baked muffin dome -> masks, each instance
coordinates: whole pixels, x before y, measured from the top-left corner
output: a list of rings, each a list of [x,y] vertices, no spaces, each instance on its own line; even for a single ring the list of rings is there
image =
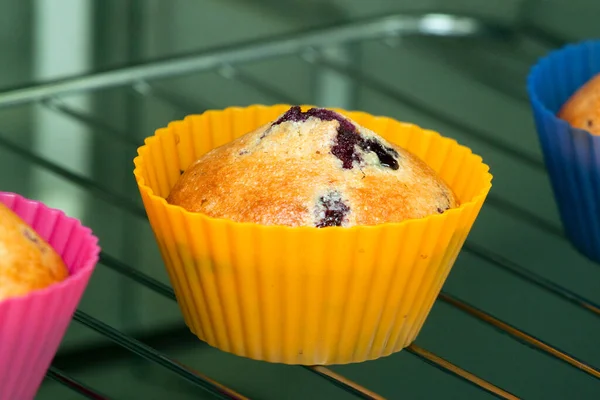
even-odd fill
[[[419,218],[445,211],[458,205],[455,195],[430,167],[410,152],[387,141],[351,120],[331,110],[315,108],[303,112],[295,105],[278,119],[209,152],[193,163],[181,176],[172,189],[167,199],[168,203],[180,206],[191,212],[198,212],[212,217],[270,225],[305,226],[315,227],[369,225]]]
[[[600,135],[600,73],[591,79],[574,93],[571,97],[563,106],[557,116],[566,121],[573,127],[585,130],[595,135]]]
[[[45,242],[36,232],[7,207],[0,203],[0,301],[10,297],[25,295],[35,290],[42,289],[55,283],[62,281],[68,277],[69,273],[63,261],[50,245]]]

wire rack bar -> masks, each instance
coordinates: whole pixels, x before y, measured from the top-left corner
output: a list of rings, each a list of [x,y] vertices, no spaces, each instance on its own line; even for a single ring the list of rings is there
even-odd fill
[[[518,400],[519,398],[507,391],[498,387],[459,367],[436,355],[414,344],[410,344],[405,350],[421,359],[422,360],[454,376],[462,379],[478,387],[499,398],[511,400]]]
[[[280,102],[288,104],[302,104],[299,101],[284,93],[276,87],[260,81],[250,75],[235,67],[230,65],[228,65],[218,70],[219,75],[226,79],[233,80],[257,89],[264,94]]]
[[[518,206],[508,201],[497,196],[492,193],[487,196],[486,203],[507,214],[511,215],[517,219],[526,222],[531,225],[562,240],[567,240],[561,227],[541,217],[540,217],[526,209]]]
[[[161,353],[137,340],[126,335],[83,312],[78,310],[73,317],[74,320],[92,329],[106,337],[122,347],[143,358],[156,363],[165,368],[175,373],[204,390],[216,398],[223,399],[243,400],[245,397],[205,376],[201,374],[197,374]]]
[[[57,368],[52,366],[51,366],[47,373],[47,377],[69,388],[78,393],[84,397],[93,400],[110,400],[108,397],[76,380]]]
[[[45,169],[87,190],[102,199],[141,218],[146,218],[146,212],[142,207],[133,201],[109,190],[103,187],[92,180],[68,170],[39,156],[33,152],[18,145],[5,138],[0,135],[0,146],[2,146],[32,163]]]
[[[222,392],[227,394],[230,398],[238,400],[249,400],[251,399],[238,393],[233,391],[233,390],[222,384],[204,375],[196,370],[182,364],[174,360],[175,363],[195,374],[199,376],[202,376],[205,380],[221,390]]]
[[[101,120],[87,114],[67,105],[63,100],[57,97],[52,97],[48,99],[42,100],[42,104],[53,111],[61,113],[74,119],[75,120],[101,130],[104,134],[117,142],[125,145],[138,147],[139,143],[127,135],[124,135],[120,130],[113,127]]]
[[[529,270],[498,254],[492,252],[478,245],[471,243],[465,243],[464,248],[470,253],[489,262],[490,264],[510,273],[532,284],[544,289],[565,300],[590,312],[596,316],[600,316],[600,306],[588,299],[545,278]]]
[[[198,114],[198,113],[211,108],[217,108],[214,104],[210,103],[203,99],[201,103],[197,101],[192,102],[189,100],[177,95],[165,91],[146,81],[139,81],[130,86],[135,94],[144,97],[154,98],[170,106],[179,110],[186,115],[193,114]]]
[[[172,288],[165,284],[155,279],[124,263],[103,251],[101,251],[100,258],[100,263],[125,276],[163,296],[172,300],[176,300],[175,294]]]
[[[570,355],[523,331],[482,311],[477,308],[446,293],[442,292],[438,298],[443,301],[468,314],[480,320],[501,330],[522,343],[564,362],[567,364],[580,370],[595,378],[600,379],[600,371]]]
[[[499,37],[509,33],[505,28],[470,17],[448,14],[424,14],[416,15],[400,14],[353,22],[321,29],[312,29],[304,32],[225,47],[198,54],[167,59],[108,71],[43,83],[6,91],[0,95],[0,108],[42,100],[53,96],[127,85],[140,81],[165,78],[212,69],[225,65],[254,61],[294,54],[311,47],[317,47],[393,36],[408,35],[462,37],[481,35]]]
[[[312,372],[313,372],[346,391],[355,395],[356,397],[368,400],[385,400],[385,398],[366,388],[323,366],[311,366],[305,368]]]

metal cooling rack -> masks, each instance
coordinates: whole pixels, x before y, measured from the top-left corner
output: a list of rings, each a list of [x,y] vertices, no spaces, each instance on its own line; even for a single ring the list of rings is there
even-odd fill
[[[62,96],[110,88],[130,88],[141,96],[157,98],[183,111],[201,111],[155,84],[158,80],[208,71],[220,71],[223,76],[251,86],[277,102],[294,102],[288,96],[244,73],[240,67],[251,62],[280,57],[297,55],[299,61],[321,66],[346,76],[394,101],[415,109],[493,147],[498,151],[537,170],[544,170],[543,162],[516,147],[492,138],[433,109],[383,83],[367,71],[321,56],[319,49],[324,46],[393,39],[404,36],[420,37],[491,38],[495,40],[534,40],[548,48],[559,46],[561,41],[545,33],[528,29],[507,28],[469,17],[443,14],[396,15],[351,23],[243,44],[192,55],[153,62],[0,92],[0,109],[37,102],[92,127],[113,139],[132,145],[139,144],[97,118],[67,106],[61,100]],[[248,399],[244,395],[187,366],[132,337],[81,311],[77,311],[73,320],[104,336],[131,353],[155,363],[197,386],[197,391],[205,391],[219,399]],[[442,291],[440,301],[556,360],[596,379],[600,379],[600,370],[551,344],[452,295]],[[588,312],[596,317],[600,315],[600,306],[580,295],[483,246],[467,241],[463,251]],[[142,218],[146,218],[143,208],[129,198],[79,174],[57,165],[0,135],[0,145],[27,160],[83,188],[99,198]],[[409,354],[498,398],[509,399],[521,398],[508,387],[502,388],[413,343],[401,355]],[[492,192],[485,206],[513,216],[561,240],[566,240],[560,227],[507,200]],[[99,268],[109,268],[171,300],[175,300],[174,292],[170,287],[103,251]],[[285,367],[281,368],[302,368],[359,398],[380,400],[384,397],[326,367]],[[53,366],[47,376],[90,399],[108,399],[101,387],[91,388]],[[515,99],[521,96],[500,83],[494,77],[472,74],[472,78]]]

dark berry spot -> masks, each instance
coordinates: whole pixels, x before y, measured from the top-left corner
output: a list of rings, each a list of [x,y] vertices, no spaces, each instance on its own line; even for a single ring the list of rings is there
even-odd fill
[[[240,151],[239,154],[241,156],[249,153],[249,151],[245,149],[244,149]]]
[[[336,142],[331,150],[332,154],[342,161],[343,169],[351,169],[354,161],[360,161],[360,157],[355,151],[355,146],[362,140],[353,124],[338,113],[326,109],[316,108],[312,108],[302,113],[300,106],[293,106],[288,111],[272,124],[274,126],[287,121],[303,122],[312,117],[325,121],[330,121],[334,120],[339,122],[338,130],[338,134],[336,138]]]
[[[319,198],[316,212],[318,220],[316,227],[320,228],[334,226],[341,226],[347,214],[349,213],[350,209],[343,201],[339,192],[333,191]]]
[[[450,209],[450,207],[448,206],[446,206],[442,208],[440,207],[437,208],[437,212],[441,214]]]
[[[352,169],[354,161],[360,162],[361,160],[360,156],[356,151],[355,146],[361,142],[361,137],[355,132],[347,131],[342,129],[338,129],[338,133],[336,137],[335,142],[331,149],[331,153],[340,160],[342,161],[342,165],[344,169]]]
[[[587,126],[590,128],[594,127],[593,126],[593,120],[588,120],[587,122]]]
[[[300,106],[293,106],[276,121],[271,125],[274,126],[278,125],[284,122],[291,121],[297,122],[304,121],[308,118],[301,110]]]
[[[363,140],[360,144],[361,149],[365,151],[370,151],[374,152],[377,156],[382,166],[390,168],[394,170],[398,170],[399,166],[398,162],[395,157],[399,156],[398,155],[397,151],[392,148],[384,146],[378,141],[373,139],[366,139],[368,140]]]
[[[361,157],[356,151],[355,145],[365,151],[374,152],[377,156],[382,166],[396,170],[400,167],[396,158],[398,154],[394,149],[382,145],[379,141],[372,139],[363,139],[357,131],[355,126],[348,120],[339,114],[330,110],[319,108],[312,108],[302,113],[300,106],[293,106],[288,111],[271,125],[274,126],[287,121],[302,122],[311,117],[317,118],[324,121],[338,121],[339,125],[337,130],[337,134],[334,145],[332,146],[331,153],[341,161],[344,169],[352,169],[354,161],[361,162]]]
[[[207,201],[207,199],[201,199],[201,205],[204,205]]]
[[[180,175],[184,175],[182,174],[186,171],[183,170],[180,170]]]
[[[299,122],[303,122],[312,117],[325,121],[330,121],[335,120],[339,122],[341,128],[348,131],[354,132],[356,131],[354,125],[349,121],[339,114],[333,111],[321,108],[312,108],[302,113],[300,106],[293,106],[275,122],[271,125],[274,126],[288,121]]]

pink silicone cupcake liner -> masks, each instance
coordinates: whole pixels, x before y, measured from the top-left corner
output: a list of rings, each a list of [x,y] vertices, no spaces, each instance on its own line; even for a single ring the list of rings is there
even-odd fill
[[[98,241],[89,228],[84,227],[77,219],[69,218],[61,211],[49,208],[41,203],[27,199],[12,193],[0,192],[0,201],[18,215],[45,239],[62,257],[71,275],[64,281],[22,297],[11,298],[0,302],[0,400],[29,400],[34,398],[58,348],[86,287],[99,257]]]

